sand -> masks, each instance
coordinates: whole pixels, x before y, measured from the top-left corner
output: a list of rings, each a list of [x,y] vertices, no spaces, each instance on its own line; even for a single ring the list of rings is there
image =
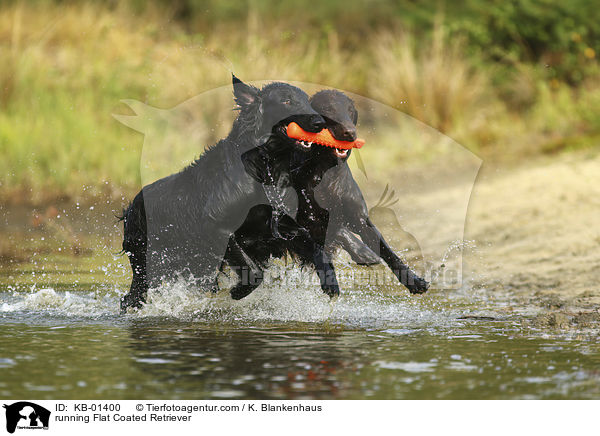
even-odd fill
[[[516,304],[515,313],[528,314],[539,327],[557,328],[589,326],[600,327],[600,156],[597,151],[590,150],[540,157],[511,165],[483,162],[474,184],[466,177],[462,181],[456,175],[440,182],[440,177],[431,176],[436,170],[412,174],[411,179],[421,179],[416,188],[400,195],[401,203],[409,204],[413,213],[404,213],[401,222],[418,239],[425,255],[439,259],[439,254],[456,233],[448,223],[464,220],[463,291],[483,293],[490,298],[504,303],[509,313]],[[462,202],[466,192],[471,194],[466,211],[457,206],[454,210],[449,206]],[[406,185],[406,176],[394,183],[396,187]],[[381,232],[393,239],[393,229],[385,229]],[[434,216],[438,208],[443,211],[439,219]],[[374,188],[368,200],[376,197]],[[422,212],[429,211],[429,217]]]
[[[474,189],[467,215],[465,238],[474,240],[481,251],[485,267],[482,284],[486,283],[492,293],[498,286],[512,291],[554,296],[568,301],[574,305],[587,308],[600,305],[600,156],[587,153],[578,153],[530,162],[517,168],[502,169],[486,168],[485,163]]]

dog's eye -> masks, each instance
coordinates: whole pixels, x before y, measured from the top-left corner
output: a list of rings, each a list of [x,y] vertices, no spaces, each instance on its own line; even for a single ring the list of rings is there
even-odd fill
[[[291,103],[291,99],[285,99],[283,102],[283,104],[287,105],[291,105],[292,101]]]

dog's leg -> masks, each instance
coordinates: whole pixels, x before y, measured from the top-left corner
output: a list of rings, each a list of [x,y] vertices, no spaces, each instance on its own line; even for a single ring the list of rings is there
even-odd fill
[[[298,255],[305,262],[313,265],[319,277],[322,290],[331,297],[339,295],[340,291],[334,268],[329,255],[325,251],[322,245],[316,243],[309,233],[305,228],[298,226],[295,232],[295,236],[287,242],[290,251]]]
[[[329,257],[321,246],[315,244],[314,251],[314,255],[313,260],[315,265],[315,269],[319,277],[322,290],[331,298],[340,294],[339,286],[333,265]]]
[[[124,237],[122,246],[129,259],[133,275],[129,293],[123,296],[120,303],[120,310],[123,315],[129,307],[139,308],[145,301],[148,289],[147,262],[146,254],[147,250],[147,226],[143,194],[140,192],[124,213],[123,217],[124,225]]]
[[[148,289],[148,285],[146,269],[146,264],[145,247],[136,247],[135,252],[127,252],[133,273],[132,281],[129,293],[123,296],[120,303],[120,308],[121,314],[126,313],[127,307],[140,308],[145,301]]]
[[[353,261],[359,265],[366,266],[374,265],[380,263],[381,258],[376,254],[351,232],[347,228],[343,227],[338,230],[338,231],[335,237],[335,243],[337,244],[350,255]]]
[[[359,234],[364,243],[373,251],[380,254],[381,257],[391,269],[401,283],[408,288],[409,291],[414,294],[420,294],[426,292],[429,287],[429,283],[412,272],[408,266],[397,256],[376,227],[367,216],[360,216],[350,220],[352,230]]]
[[[226,256],[226,260],[231,269],[239,276],[239,282],[230,291],[231,297],[237,301],[247,296],[255,290],[263,282],[263,270],[245,253],[233,236],[228,246]]]

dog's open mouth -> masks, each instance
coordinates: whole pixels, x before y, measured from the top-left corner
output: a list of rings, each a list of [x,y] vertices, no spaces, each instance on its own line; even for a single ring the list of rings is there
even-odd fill
[[[353,141],[343,141],[335,139],[328,129],[324,129],[317,133],[308,132],[303,129],[295,122],[291,122],[286,129],[286,133],[288,137],[295,140],[296,144],[306,149],[310,149],[313,144],[317,144],[334,148],[334,153],[337,157],[344,158],[348,156],[348,151],[353,148],[361,148],[364,144],[364,140],[360,139]]]
[[[326,145],[318,142],[309,141],[297,140],[296,138],[295,142],[297,145],[308,150],[309,149],[311,148],[313,144]],[[334,148],[334,153],[337,157],[344,158],[348,156],[348,149]]]
[[[313,143],[311,140],[310,142],[299,140],[295,140],[295,143],[300,146],[307,149],[310,149]]]
[[[343,149],[335,148],[334,151],[334,153],[337,157],[344,158],[348,156],[348,151],[347,149]]]

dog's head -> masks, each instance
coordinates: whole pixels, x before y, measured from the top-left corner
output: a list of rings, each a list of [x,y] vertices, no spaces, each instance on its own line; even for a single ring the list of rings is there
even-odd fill
[[[355,141],[357,137],[356,125],[358,121],[358,113],[352,100],[342,92],[335,90],[324,90],[316,93],[309,100],[311,107],[323,117],[326,122],[325,126],[330,132],[334,138],[340,141]],[[298,151],[292,157],[292,174],[297,182],[301,185],[318,183],[327,170],[347,160],[352,152],[350,148],[336,148],[329,145],[324,145],[317,142],[308,143],[300,141],[303,157],[298,158]]]
[[[331,89],[317,92],[310,99],[311,106],[315,110],[325,119],[326,127],[331,133],[335,139],[343,141],[353,141],[357,139],[356,125],[358,121],[358,114],[353,100],[343,93],[336,90]],[[335,149],[336,156],[342,158],[347,158],[350,154],[352,150]]]
[[[308,95],[297,87],[281,82],[273,82],[260,89],[244,83],[233,75],[233,87],[235,100],[240,110],[240,118],[254,127],[257,138],[272,133],[282,139],[288,139],[291,145],[300,145],[286,136],[286,128],[289,123],[296,122],[305,130],[311,132],[320,132],[325,126],[325,121],[321,115],[311,107]]]
[[[316,93],[309,100],[312,108],[322,116],[325,121],[325,126],[330,132],[334,138],[340,141],[351,142],[357,139],[356,125],[358,120],[358,113],[352,99],[340,91],[334,90],[324,90]],[[336,148],[325,143],[319,143],[317,138],[314,142],[296,141],[296,146],[291,157],[292,168],[298,173],[306,174],[310,177],[318,174],[322,174],[327,170],[347,160],[351,153],[351,148]],[[299,167],[302,171],[297,170]]]
[[[326,121],[326,126],[331,132],[336,139],[344,141],[354,141],[357,137],[356,127],[358,120],[358,114],[353,100],[341,91],[332,89],[328,90],[323,90],[316,93],[309,99],[312,108],[318,112]]]
[[[291,122],[295,122],[307,132],[318,132],[327,126],[335,139],[343,141],[352,141],[356,139],[357,112],[351,99],[341,92],[333,90],[322,91],[314,95],[310,100],[302,90],[286,84],[276,82],[266,86],[262,90],[239,88],[246,94],[251,93],[255,96],[260,96],[261,102],[267,102],[275,111],[267,115],[265,105],[263,108],[265,117],[273,126],[271,138],[254,150],[244,154],[243,159],[246,169],[254,178],[262,183],[269,183],[265,174],[272,171],[276,176],[285,173],[289,174],[296,184],[305,186],[317,183],[327,170],[347,160],[351,151],[347,149],[335,148],[315,142],[308,142],[291,138],[287,134],[286,128]],[[305,108],[308,102],[310,109]],[[282,103],[285,109],[279,108]],[[236,93],[236,101],[240,104]]]

